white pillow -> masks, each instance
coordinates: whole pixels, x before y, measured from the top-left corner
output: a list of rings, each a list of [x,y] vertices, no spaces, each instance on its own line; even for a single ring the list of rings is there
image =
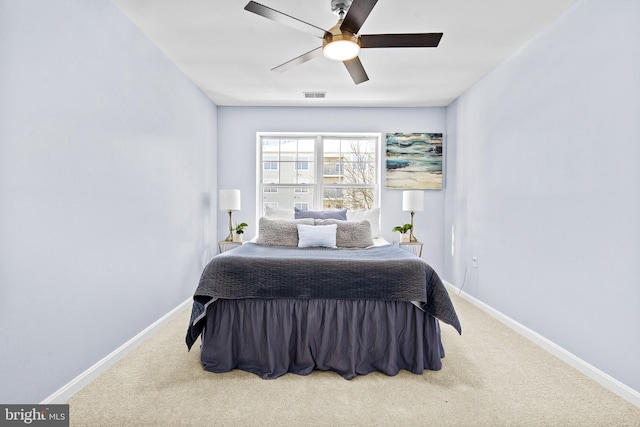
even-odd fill
[[[368,220],[371,224],[371,235],[373,238],[380,237],[380,208],[376,208],[369,210],[347,210],[347,221],[357,221]]]
[[[336,248],[336,238],[337,226],[336,224],[315,226],[311,225],[297,224],[299,241],[297,246],[301,248],[308,247],[321,247]]]
[[[294,218],[294,210],[292,209],[276,208],[267,206],[265,207],[264,216],[266,217],[273,218],[288,219],[292,220],[296,218]]]

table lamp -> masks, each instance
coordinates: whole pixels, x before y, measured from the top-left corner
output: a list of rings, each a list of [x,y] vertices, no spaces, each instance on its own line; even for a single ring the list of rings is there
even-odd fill
[[[225,240],[226,241],[233,241],[232,211],[239,211],[241,208],[241,194],[240,190],[236,189],[224,189],[219,191],[219,209],[228,211],[229,217],[229,234]]]
[[[403,200],[402,211],[410,211],[411,219],[410,242],[417,242],[417,240],[413,233],[413,223],[414,215],[415,211],[423,211],[424,205],[424,192],[416,190],[410,190],[406,191],[403,191]]]

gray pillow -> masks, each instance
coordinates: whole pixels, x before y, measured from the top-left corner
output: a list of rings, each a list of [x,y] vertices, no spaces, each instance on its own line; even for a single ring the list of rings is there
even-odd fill
[[[318,211],[302,210],[298,208],[295,208],[295,218],[298,219],[302,218],[325,219],[333,219],[346,221],[347,219],[346,213],[347,211],[346,209],[338,210],[328,210]]]
[[[324,225],[337,224],[336,238],[336,246],[339,248],[365,248],[373,245],[371,230],[371,225],[368,220],[358,221],[343,221],[331,219],[326,219],[324,220],[315,220],[315,225]]]
[[[261,217],[259,221],[259,232],[255,243],[277,246],[288,246],[297,247],[299,241],[297,224],[301,224],[314,225],[314,219],[309,219],[291,220],[276,218]]]

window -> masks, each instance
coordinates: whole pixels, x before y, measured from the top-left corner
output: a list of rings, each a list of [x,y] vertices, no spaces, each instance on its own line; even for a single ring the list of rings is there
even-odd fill
[[[308,156],[297,156],[296,166],[296,170],[309,170],[309,160]]]
[[[263,166],[264,170],[277,170],[278,168],[277,156],[266,156],[264,157]]]
[[[342,199],[344,198],[344,194],[341,188],[329,188],[324,191],[324,197],[327,198],[338,199]]]
[[[351,155],[349,156],[350,160],[350,168],[355,171],[356,170],[365,170],[367,166],[366,162],[359,156],[357,155]]]
[[[258,133],[258,161],[262,166],[258,168],[258,182],[262,206],[277,206],[287,209],[299,208],[316,210],[329,209],[370,209],[377,206],[379,195],[379,158],[380,134],[284,134]]]

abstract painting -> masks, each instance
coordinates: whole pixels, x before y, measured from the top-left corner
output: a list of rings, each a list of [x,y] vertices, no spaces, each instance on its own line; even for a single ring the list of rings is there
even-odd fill
[[[443,188],[443,133],[386,133],[386,189],[419,190],[438,190]]]

